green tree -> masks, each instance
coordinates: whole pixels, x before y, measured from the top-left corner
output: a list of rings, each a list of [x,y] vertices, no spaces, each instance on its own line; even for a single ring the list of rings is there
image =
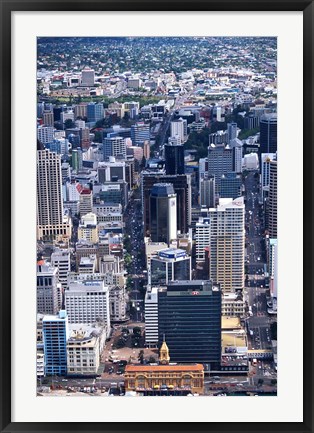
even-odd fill
[[[116,346],[118,349],[126,347],[125,346],[125,340],[121,338],[117,341]]]
[[[152,356],[150,356],[149,359],[149,363],[156,363],[156,358]]]
[[[74,128],[75,126],[75,122],[74,124],[73,120],[69,119],[66,119],[64,123],[64,124],[65,129]]]
[[[141,336],[141,328],[136,326],[133,328],[133,334],[139,336]]]
[[[142,365],[144,362],[144,351],[142,350],[140,350],[138,357],[138,359]]]

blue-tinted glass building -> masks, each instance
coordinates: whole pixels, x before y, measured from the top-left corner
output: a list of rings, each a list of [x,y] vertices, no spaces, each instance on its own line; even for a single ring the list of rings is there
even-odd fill
[[[102,103],[91,103],[87,104],[87,116],[88,122],[96,122],[104,118],[104,108]]]
[[[223,174],[220,180],[220,198],[230,198],[234,199],[241,196],[242,194],[242,177],[236,173],[234,172]]]
[[[49,376],[56,375],[66,375],[67,371],[67,353],[66,346],[69,335],[68,320],[67,314],[65,310],[60,310],[58,315],[46,315],[43,319],[43,330],[42,328],[44,345],[45,365],[45,375]]]

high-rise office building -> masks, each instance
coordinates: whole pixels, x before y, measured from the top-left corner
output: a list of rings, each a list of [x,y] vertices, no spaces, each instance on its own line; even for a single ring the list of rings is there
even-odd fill
[[[131,134],[132,144],[135,146],[143,146],[144,142],[146,141],[150,141],[150,125],[143,122],[138,122],[131,126]]]
[[[75,119],[77,119],[79,117],[83,118],[87,117],[87,103],[82,103],[78,105],[76,105],[75,104],[74,109]]]
[[[57,315],[45,315],[42,322],[42,327],[45,359],[45,373],[47,376],[60,375],[67,375],[67,341],[69,337],[69,330],[67,312],[61,309]]]
[[[167,284],[167,289],[158,290],[158,322],[159,348],[165,338],[171,350],[171,359],[175,362],[198,362],[209,364],[212,369],[220,365],[221,357],[221,292],[219,286],[214,284],[210,281],[196,280],[190,281],[178,281]]]
[[[53,111],[44,111],[43,114],[43,123],[45,126],[49,126],[53,127],[54,125],[54,118]]]
[[[73,170],[78,171],[82,169],[83,163],[82,149],[79,147],[75,149],[72,149],[71,156],[71,165]]]
[[[182,145],[175,145],[166,144],[164,147],[165,166],[167,175],[171,175],[184,174],[185,169],[184,162],[184,146]]]
[[[270,162],[276,158],[276,154],[274,153],[263,153],[261,156],[261,183],[263,199],[268,198],[270,179]]]
[[[229,145],[219,144],[221,145],[210,144],[208,150],[208,175],[211,176],[211,175],[215,177],[215,185],[216,193],[220,193],[220,182],[222,174],[228,173],[232,171],[233,163],[233,154],[232,149]]]
[[[277,113],[268,113],[270,114],[265,114],[261,116],[260,123],[260,153],[273,153],[277,152]]]
[[[61,156],[48,150],[38,150],[37,153],[37,239],[58,239],[64,237],[69,237],[71,233],[71,225],[69,219],[64,216],[63,209],[62,186],[61,161]]]
[[[232,123],[227,123],[228,141],[230,144],[230,141],[237,138],[237,123],[235,122],[230,122]]]
[[[64,249],[56,248],[54,252],[51,255],[51,261],[52,265],[58,269],[59,280],[61,284],[63,289],[67,289],[67,279],[69,274],[71,270],[70,250],[66,249]]]
[[[236,173],[234,172],[223,174],[220,180],[220,195],[219,193],[220,198],[230,198],[234,199],[241,196],[242,194],[242,177]]]
[[[200,204],[201,206],[205,206],[207,208],[215,207],[215,178],[213,175],[209,177],[200,178]],[[208,175],[207,172],[206,175]]]
[[[187,131],[187,121],[186,119],[178,118],[180,119],[171,121],[170,126],[170,136],[172,137],[179,136],[181,140],[181,144],[182,143],[186,141]]]
[[[210,244],[210,219],[208,218],[204,218],[200,217],[198,222],[196,223],[195,230],[195,247],[196,259],[196,263],[201,263],[205,262],[206,256],[206,249],[209,248]]]
[[[126,158],[126,146],[125,139],[122,137],[116,136],[118,137],[105,137],[103,140],[103,151],[104,159],[114,156],[113,157],[119,156],[125,158]]]
[[[165,175],[162,170],[154,171],[146,170],[141,172],[142,201],[143,209],[144,233],[148,235],[150,221],[149,206],[150,193],[154,184],[157,183],[172,183],[174,191],[177,196],[177,230],[183,233],[187,233],[191,222],[191,176],[186,174],[180,175]]]
[[[234,200],[230,198],[221,198],[217,207],[208,211],[211,229],[210,232],[210,279],[214,282],[220,284],[222,292],[233,292],[244,289],[244,263],[245,241],[245,207],[243,197],[240,197]]]
[[[187,254],[185,250],[174,248],[167,248],[169,249],[162,250],[158,252],[156,257],[152,257],[150,267],[148,278],[151,286],[162,286],[167,284],[171,281],[184,280],[191,280],[191,257]]]
[[[148,286],[145,297],[145,344],[149,347],[156,347],[158,344],[158,287],[154,287]]]
[[[269,170],[269,191],[268,212],[268,224],[269,234],[270,238],[277,238],[277,159],[273,159],[275,160],[270,161]]]
[[[160,183],[154,184],[150,193],[149,209],[149,231],[152,242],[164,242],[168,244],[177,237],[177,198],[172,184]]]
[[[230,147],[232,148],[233,158],[233,162],[232,171],[236,172],[237,173],[242,173],[242,167],[243,147],[243,142],[237,138],[230,140]]]
[[[79,323],[92,324],[97,322],[104,323],[107,329],[110,329],[109,293],[109,288],[104,285],[103,279],[99,278],[98,280],[93,279],[93,275],[89,275],[85,274],[85,278],[69,281],[69,287],[65,294],[65,305],[69,318],[69,323]]]
[[[104,118],[104,107],[102,103],[94,103],[92,102],[87,104],[87,116],[88,122],[96,122]]]
[[[43,260],[39,260],[37,263],[37,313],[46,314],[56,314],[61,307],[62,301],[62,290],[60,282],[59,284],[58,268]]]

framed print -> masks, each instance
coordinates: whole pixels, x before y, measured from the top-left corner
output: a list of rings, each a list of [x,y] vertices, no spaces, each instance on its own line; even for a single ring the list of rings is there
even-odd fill
[[[161,2],[153,12],[144,2],[114,2],[110,0],[101,2],[1,2],[1,217],[1,431],[119,431],[152,429],[234,431],[312,431],[312,206],[313,2],[199,1],[194,5]]]

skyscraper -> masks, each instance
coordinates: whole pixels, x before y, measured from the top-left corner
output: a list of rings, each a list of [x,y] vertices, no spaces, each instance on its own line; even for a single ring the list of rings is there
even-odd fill
[[[220,189],[220,181],[222,175],[232,171],[233,163],[233,155],[232,148],[227,145],[222,144],[218,145],[210,144],[208,150],[208,174],[209,176],[213,175],[215,178],[215,185],[216,193],[219,193]]]
[[[168,244],[177,237],[177,198],[172,184],[157,183],[154,184],[150,194],[150,209],[149,213],[150,217],[149,228],[151,240],[154,242],[165,242]]]
[[[164,147],[165,164],[166,172],[167,175],[171,175],[184,174],[185,169],[184,164],[184,146],[182,145],[175,145],[165,144]]]
[[[170,136],[172,137],[179,136],[181,140],[181,143],[185,142],[187,134],[187,120],[180,118],[177,120],[175,120],[171,121],[170,128]]]
[[[195,236],[196,258],[196,263],[201,263],[205,262],[206,258],[206,248],[209,248],[210,242],[210,219],[208,218],[204,218],[200,217],[198,222],[196,223],[195,230]]]
[[[275,159],[276,155],[275,153],[268,153],[264,154],[264,152],[261,156],[261,183],[263,199],[268,197],[270,180],[270,162]]]
[[[237,290],[243,290],[244,286],[244,261],[245,239],[245,206],[242,196],[234,200],[230,198],[220,198],[217,208],[209,210],[209,215],[211,228],[210,233],[210,279],[214,282],[220,284],[222,292],[234,292]]]
[[[206,206],[207,208],[214,207],[215,205],[215,180],[214,176],[209,176],[211,177],[205,177],[200,179],[200,205],[202,206]]]
[[[236,172],[237,173],[242,173],[242,167],[243,147],[243,142],[237,138],[236,138],[230,141],[230,147],[232,148],[233,156],[233,162],[232,171]]]
[[[268,213],[268,218],[269,234],[270,238],[277,238],[277,159],[273,159],[275,160],[270,161],[269,172],[269,192]]]
[[[268,114],[261,115],[260,124],[260,153],[273,153],[277,152],[277,113],[272,113]]]
[[[45,360],[45,374],[49,376],[56,375],[66,375],[67,371],[67,350],[66,346],[69,335],[68,317],[65,310],[60,310],[58,315],[46,315],[43,319],[43,337]]]
[[[71,233],[71,228],[70,221],[63,215],[62,184],[61,161],[61,156],[48,150],[38,150],[37,153],[37,239],[58,239],[64,237],[69,237]]]
[[[164,338],[171,349],[171,359],[176,362],[198,362],[211,364],[211,368],[217,367],[220,363],[221,357],[221,293],[218,285],[213,285],[211,281],[195,280],[190,281],[178,281],[167,284],[167,289],[160,290],[158,293],[158,324],[159,346],[161,346]]]
[[[237,123],[235,122],[230,122],[232,123],[227,123],[228,138],[229,144],[230,142],[230,141],[237,138]]]
[[[191,220],[191,176],[186,174],[178,175],[165,175],[163,171],[159,170],[153,171],[146,170],[141,172],[141,180],[143,208],[144,233],[148,235],[150,217],[149,212],[149,200],[151,189],[155,183],[172,183],[174,191],[177,196],[177,230],[183,233],[187,233]]]

